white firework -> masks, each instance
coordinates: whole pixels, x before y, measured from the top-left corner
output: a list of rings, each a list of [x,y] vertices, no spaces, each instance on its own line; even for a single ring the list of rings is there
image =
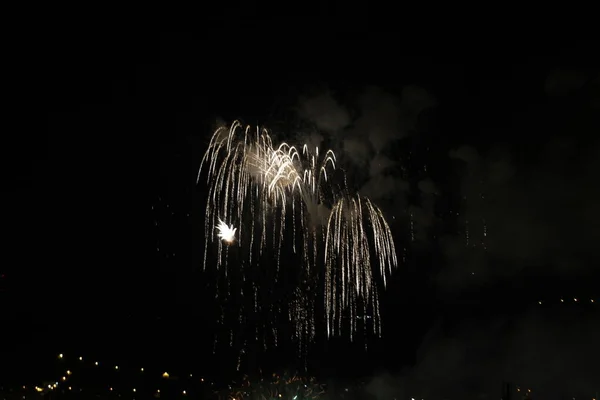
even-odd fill
[[[235,233],[237,229],[233,227],[233,225],[228,226],[226,223],[219,219],[219,223],[216,228],[218,232],[217,235],[220,239],[227,243],[232,243],[235,239]]]
[[[275,276],[279,273],[282,243],[290,241],[295,252],[300,252],[305,276],[324,280],[324,298],[328,335],[341,333],[344,315],[350,319],[350,337],[357,328],[356,321],[360,314],[372,310],[373,331],[380,335],[380,321],[376,282],[380,278],[385,286],[386,278],[397,265],[394,243],[390,229],[381,211],[367,199],[349,195],[346,188],[335,192],[327,180],[336,168],[336,155],[330,150],[320,154],[318,147],[312,153],[305,144],[301,151],[285,142],[275,147],[268,130],[246,127],[236,120],[230,127],[218,127],[201,162],[198,180],[204,168],[207,173],[208,195],[205,216],[205,243],[204,268],[206,268],[208,244],[218,238],[217,268],[227,264],[227,257],[220,256],[225,249],[222,245],[236,243],[248,252],[247,265],[251,265],[269,248],[274,251],[277,269]],[[314,337],[314,312],[300,309],[312,307],[312,302],[306,299],[293,302],[297,310],[292,313],[298,336]],[[223,221],[237,221],[237,226],[227,224]],[[363,309],[357,310],[358,298]],[[304,296],[297,289],[297,296]]]

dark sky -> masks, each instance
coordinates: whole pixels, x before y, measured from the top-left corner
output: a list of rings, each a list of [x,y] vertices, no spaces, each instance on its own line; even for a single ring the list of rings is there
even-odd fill
[[[210,19],[196,32],[106,30],[56,33],[41,40],[45,63],[38,88],[45,130],[43,135],[21,135],[15,141],[5,220],[8,237],[0,284],[4,316],[16,355],[34,342],[52,355],[60,346],[92,352],[125,350],[125,358],[154,349],[172,362],[195,363],[213,337],[207,329],[198,329],[211,318],[206,278],[201,272],[203,191],[195,185],[196,171],[216,120],[241,119],[250,124],[270,123],[283,129],[310,123],[339,154],[353,176],[353,185],[379,200],[392,224],[399,251],[407,256],[382,299],[387,338],[374,344],[371,356],[355,353],[374,367],[397,372],[404,366],[420,362],[415,349],[440,326],[454,326],[458,342],[466,324],[508,317],[518,327],[529,325],[531,309],[539,300],[559,306],[561,297],[588,302],[597,295],[598,256],[594,248],[598,234],[597,187],[598,157],[598,71],[592,60],[593,42],[584,40],[537,41],[533,38],[511,45],[492,39],[486,49],[464,43],[450,47],[451,39],[431,43],[370,29],[349,30],[320,18],[315,25],[328,27],[283,39],[275,33],[285,24],[282,20],[253,23],[244,10],[229,11]],[[480,251],[483,219],[491,232],[486,255]],[[465,220],[469,220],[472,237],[479,247],[465,249]],[[334,370],[342,343],[321,363]],[[490,194],[491,203],[461,202],[481,195]],[[391,159],[396,166],[380,171],[373,167]],[[417,239],[411,239],[410,221],[417,226]],[[479,339],[492,328],[480,328]]]

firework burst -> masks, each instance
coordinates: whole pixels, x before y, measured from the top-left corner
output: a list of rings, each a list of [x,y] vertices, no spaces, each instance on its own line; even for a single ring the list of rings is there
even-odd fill
[[[324,397],[326,390],[324,385],[318,383],[316,378],[303,378],[296,375],[290,376],[286,374],[282,376],[274,374],[266,379],[261,379],[257,381],[250,381],[247,376],[238,384],[230,385],[226,390],[222,390],[215,393],[219,399],[228,400],[242,400],[246,399],[267,400],[275,399],[290,400],[315,400]]]
[[[216,228],[218,232],[217,235],[220,239],[227,243],[232,243],[235,239],[235,233],[237,229],[238,228],[233,228],[233,225],[229,226],[224,222],[220,220],[219,219],[219,223]]]
[[[339,335],[348,327],[351,339],[358,328],[357,319],[369,316],[373,321],[372,330],[380,335],[380,320],[376,281],[386,282],[386,277],[397,264],[395,249],[390,229],[381,211],[366,198],[349,194],[343,178],[343,184],[333,185],[329,180],[336,170],[336,157],[332,151],[321,152],[316,147],[313,152],[305,145],[298,147],[284,143],[275,146],[268,130],[246,127],[236,121],[230,126],[217,129],[202,160],[198,176],[205,170],[208,189],[208,198],[205,213],[205,239],[204,268],[206,269],[209,243],[216,243],[217,250],[216,267],[226,278],[229,270],[227,263],[229,251],[235,247],[243,254],[241,275],[244,282],[250,276],[249,269],[268,253],[275,258],[276,271],[271,275],[274,284],[279,280],[282,248],[287,242],[291,251],[299,255],[301,265],[297,287],[287,305],[289,316],[295,326],[295,335],[300,342],[315,338],[315,300],[317,288],[323,287],[327,335]],[[260,284],[253,282],[250,287],[254,301],[254,313],[260,310],[258,291],[262,289]],[[269,304],[269,310],[281,311],[281,307]]]

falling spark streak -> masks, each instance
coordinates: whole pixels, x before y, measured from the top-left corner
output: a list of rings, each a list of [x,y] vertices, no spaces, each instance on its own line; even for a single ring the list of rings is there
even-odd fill
[[[295,334],[300,351],[306,351],[306,342],[315,338],[315,309],[314,298],[318,285],[315,280],[324,279],[324,296],[327,336],[342,334],[342,318],[350,317],[350,337],[354,338],[358,310],[366,315],[367,309],[372,313],[372,330],[380,336],[381,328],[377,284],[379,278],[386,286],[387,277],[398,264],[391,231],[381,211],[367,198],[350,194],[343,174],[343,185],[331,185],[329,180],[336,168],[336,157],[332,150],[321,152],[317,146],[313,153],[305,143],[301,148],[285,143],[275,146],[267,129],[245,127],[238,120],[229,127],[221,127],[216,130],[202,159],[198,173],[197,183],[205,170],[208,193],[205,215],[205,241],[204,270],[207,264],[208,243],[217,241],[217,270],[221,270],[227,281],[227,250],[236,247],[248,255],[244,268],[259,264],[263,253],[274,255],[277,267],[273,279],[277,284],[283,243],[291,240],[293,251],[301,256],[303,283],[293,293],[293,299],[289,305],[289,317],[295,325]],[[261,284],[252,283],[253,313],[261,312],[259,304]],[[277,342],[277,329],[265,326],[262,330],[272,332],[273,341]]]

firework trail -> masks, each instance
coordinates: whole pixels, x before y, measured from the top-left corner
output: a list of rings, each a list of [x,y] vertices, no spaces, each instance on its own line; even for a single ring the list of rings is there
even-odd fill
[[[204,269],[206,269],[209,243],[217,243],[216,267],[228,288],[231,271],[228,264],[229,251],[237,250],[242,260],[241,280],[250,279],[252,266],[256,267],[267,253],[275,257],[276,267],[271,279],[276,283],[281,275],[280,266],[282,247],[286,242],[301,260],[300,279],[287,305],[289,318],[295,325],[295,336],[300,342],[313,340],[315,333],[315,300],[317,288],[323,287],[327,335],[339,335],[348,327],[351,339],[358,328],[356,320],[372,312],[373,331],[380,335],[380,320],[376,281],[382,281],[385,287],[386,277],[397,265],[396,253],[390,229],[381,211],[366,198],[349,194],[344,177],[343,184],[331,184],[330,179],[336,171],[336,157],[332,151],[320,152],[316,147],[313,152],[305,145],[298,147],[284,143],[275,145],[267,129],[245,127],[238,120],[229,127],[218,128],[213,135],[201,163],[198,178],[205,170],[208,189],[208,198],[205,213],[205,238]],[[260,304],[262,286],[254,281],[250,289],[240,295],[253,297],[254,313],[260,313],[267,306],[271,312],[282,311],[280,306]],[[272,328],[275,339],[278,333]],[[348,319],[349,325],[341,321]]]
[[[378,301],[374,283],[371,261],[371,245],[368,239],[369,228],[365,224],[365,220],[369,222],[372,233],[372,242],[375,256],[379,258],[379,274],[382,278],[385,287],[386,281],[386,276],[397,263],[393,239],[388,225],[380,210],[367,199],[356,198],[341,199],[334,205],[329,218],[325,238],[325,298],[328,336],[334,333],[340,334],[341,326],[339,317],[345,308],[350,308],[350,316],[356,316],[357,297],[361,297],[369,303],[377,305]],[[374,329],[379,334],[379,310],[377,306],[373,308],[376,314]],[[355,329],[353,322],[356,318],[351,318],[351,327],[350,331],[351,339]]]

